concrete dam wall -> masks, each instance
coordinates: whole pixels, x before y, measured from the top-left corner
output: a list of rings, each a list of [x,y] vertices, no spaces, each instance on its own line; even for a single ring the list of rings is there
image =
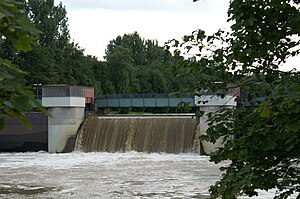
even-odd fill
[[[42,150],[47,151],[48,147],[48,117],[42,113],[38,112],[27,112],[25,115],[26,119],[31,123],[32,127],[31,129],[25,128],[18,120],[10,118],[5,118],[4,123],[5,123],[4,128],[0,130],[0,152],[19,152],[34,151],[38,151]]]
[[[190,116],[123,116],[119,117],[115,116],[107,116],[103,117],[89,116],[84,122],[79,129],[76,140],[75,149],[80,151],[89,152],[99,151],[102,152],[121,152],[134,150],[140,152],[155,152],[178,153],[185,153],[198,151],[197,126],[197,121]]]

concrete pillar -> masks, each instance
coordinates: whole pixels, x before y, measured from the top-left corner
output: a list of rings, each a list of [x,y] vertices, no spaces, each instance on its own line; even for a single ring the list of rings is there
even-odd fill
[[[85,98],[84,87],[79,86],[57,85],[51,85],[49,86],[43,86],[43,90],[42,105],[47,108],[51,116],[48,117],[48,152],[52,153],[61,152],[65,149],[67,142],[70,137],[75,136],[80,125],[84,119],[86,98]]]
[[[208,116],[207,116],[209,113],[213,113],[217,111],[219,108],[219,106],[201,106],[200,109],[200,111],[204,111],[204,115],[200,118],[200,135],[206,135],[206,132],[208,128],[209,127],[207,122],[208,118]],[[212,143],[202,140],[201,142],[202,146],[202,150],[203,148],[205,154],[209,155],[212,152],[216,151],[217,148],[223,146],[223,140],[224,139],[220,138],[215,142],[217,143]]]
[[[227,95],[223,98],[213,95],[203,95],[199,97],[197,95],[195,98],[196,107],[197,105],[201,111],[204,111],[204,115],[200,118],[200,125],[199,130],[200,130],[199,134],[202,135],[206,135],[206,132],[209,126],[208,127],[208,121],[207,123],[208,118],[207,114],[216,112],[220,107],[234,108],[237,104],[235,95]],[[223,146],[223,140],[224,139],[220,138],[214,144],[206,141],[201,141],[202,147],[204,151],[204,153],[208,155],[212,152],[216,151],[217,148]]]
[[[76,135],[78,129],[84,118],[84,113],[85,109],[82,107],[50,107],[52,108],[48,108],[48,110],[52,117],[48,117],[48,152],[53,153],[59,152],[63,152],[64,149],[69,138],[75,135]]]

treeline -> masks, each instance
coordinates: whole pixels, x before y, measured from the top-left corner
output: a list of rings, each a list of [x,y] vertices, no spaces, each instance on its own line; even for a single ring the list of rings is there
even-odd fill
[[[0,57],[12,60],[17,65],[28,74],[22,77],[28,87],[34,84],[65,84],[91,86],[95,87],[96,94],[107,93],[127,94],[128,93],[168,93],[193,88],[198,76],[178,66],[184,61],[183,57],[178,54],[173,55],[158,44],[156,40],[143,39],[137,32],[120,36],[110,41],[106,49],[104,61],[100,61],[95,57],[84,54],[84,50],[75,42],[71,38],[69,33],[67,13],[65,8],[61,3],[55,7],[54,0],[23,0],[23,5],[28,17],[36,26],[40,32],[37,38],[37,43],[30,52],[21,52],[14,49],[9,41],[4,37],[0,37]]]

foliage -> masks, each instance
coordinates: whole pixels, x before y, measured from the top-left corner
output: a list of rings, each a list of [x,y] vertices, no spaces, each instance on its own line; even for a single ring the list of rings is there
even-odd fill
[[[137,32],[130,34],[125,34],[114,39],[107,46],[105,59],[106,59],[109,72],[107,76],[113,85],[113,91],[116,93],[166,93],[176,92],[182,88],[188,88],[192,86],[194,87],[195,80],[197,79],[197,73],[192,74],[184,68],[181,68],[179,63],[183,61],[190,62],[189,60],[184,60],[184,58],[178,54],[171,55],[170,52],[161,47],[156,40],[146,40],[141,38]],[[119,83],[124,88],[121,90],[116,87]],[[126,63],[124,66],[124,57],[126,53]],[[115,56],[117,51],[119,58]],[[121,74],[120,70],[125,70]],[[124,83],[120,82],[121,78]],[[122,52],[119,51],[123,48]]]
[[[19,77],[26,74],[15,65],[11,61],[0,57],[0,125],[0,129],[2,129],[4,124],[4,117],[6,116],[17,119],[26,127],[30,127],[30,123],[26,119],[24,113],[27,110],[31,109],[32,107],[29,100],[32,100],[41,110],[45,111],[35,99],[30,87],[25,87]],[[0,38],[11,42],[12,46],[11,51],[14,48],[21,51],[26,51],[30,50],[35,43],[35,37],[33,36],[39,32],[30,22],[24,13],[24,10],[20,9],[21,4],[14,0],[4,0],[0,2]]]
[[[141,66],[139,70],[138,71],[137,77],[139,80],[140,88],[140,92],[143,93],[166,93],[168,89],[167,81],[166,76],[164,73],[162,73],[164,66],[162,63],[158,62],[154,62],[154,63],[147,65]]]
[[[9,59],[15,64],[21,66],[22,70],[27,72],[29,75],[22,78],[29,87],[35,84],[77,84],[95,87],[96,95],[102,93],[140,93],[149,92],[168,93],[176,91],[183,87],[187,88],[194,83],[195,75],[191,75],[183,69],[178,67],[178,61],[184,59],[179,55],[173,56],[161,46],[159,46],[157,40],[145,40],[136,32],[117,37],[109,42],[106,51],[105,61],[100,61],[96,58],[85,54],[83,49],[76,43],[72,42],[69,34],[67,14],[65,8],[62,4],[54,5],[54,0],[23,0],[19,6],[25,8],[27,17],[39,28],[40,32],[36,36],[37,42],[30,52],[21,52],[14,49],[12,43],[5,38],[0,38],[0,55],[4,58]]]
[[[236,109],[230,109],[222,108],[214,114],[209,114],[209,129],[203,139],[214,143],[218,138],[224,139],[224,146],[211,155],[211,160],[217,163],[230,159],[228,166],[221,167],[224,173],[219,181],[210,188],[212,198],[235,198],[241,195],[255,196],[258,189],[267,191],[273,188],[277,190],[276,198],[288,198],[292,193],[299,196],[300,188],[300,172],[299,168],[300,140],[300,89],[299,72],[295,70],[287,71],[284,67],[284,63],[291,57],[299,55],[300,29],[299,23],[300,17],[299,2],[282,0],[276,1],[252,0],[231,0],[228,12],[228,21],[232,24],[230,33],[220,30],[214,34],[207,36],[204,31],[198,30],[189,35],[184,36],[182,42],[171,40],[170,42],[176,50],[184,48],[183,53],[189,52],[195,55],[190,62],[182,62],[183,67],[200,74],[197,90],[211,91],[223,96],[232,88],[240,88],[245,97]],[[263,101],[258,101],[259,97],[264,97]]]
[[[66,18],[67,13],[64,6],[60,3],[56,7],[54,4],[54,0],[42,0],[44,1],[36,0],[29,0],[26,2],[25,0],[25,5],[29,19],[35,24],[38,29],[43,33],[38,35],[38,42],[40,46],[55,47],[59,46],[62,48],[66,47],[66,44],[69,42],[70,38],[67,21],[68,21],[67,16]]]
[[[106,51],[105,61],[100,61],[96,58],[85,54],[83,49],[79,45],[72,41],[69,33],[67,13],[65,7],[61,4],[55,5],[53,0],[21,0],[18,6],[24,9],[26,14],[29,19],[40,31],[35,37],[37,41],[30,51],[24,52],[14,48],[12,42],[5,37],[0,37],[0,56],[11,61],[14,65],[19,65],[21,69],[30,75],[17,77],[24,82],[29,88],[36,84],[73,84],[95,87],[96,95],[102,93],[169,93],[177,91],[182,88],[188,88],[193,86],[198,74],[192,74],[180,67],[180,62],[184,60],[179,54],[172,56],[169,51],[166,51],[163,47],[159,46],[157,40],[148,40],[144,39],[136,32],[117,37],[109,42]]]
[[[134,34],[125,34],[121,37],[122,36],[119,36],[115,39],[111,41],[110,42],[107,47],[106,51],[106,55],[109,56],[109,55],[116,47],[121,46],[128,49],[129,50],[129,54],[130,56],[133,60],[134,65],[137,67],[144,64],[145,58],[144,60],[145,53],[144,46],[144,42],[137,32],[132,33]]]
[[[112,75],[111,78],[113,78],[112,80],[114,88],[114,91],[119,94],[133,93],[134,85],[135,74],[135,70],[132,65],[133,60],[132,60],[128,49],[121,46],[117,46],[110,55],[107,56],[108,66]]]
[[[110,72],[107,61],[103,61],[99,62],[96,60],[94,65],[93,66],[93,72],[95,80],[95,83],[93,84],[95,88],[95,92],[98,93],[114,93],[114,89],[111,76],[110,77]]]
[[[84,55],[84,50],[79,47],[76,43],[72,42],[69,34],[67,14],[65,8],[62,4],[54,5],[54,0],[31,0],[22,2],[19,7],[24,7],[26,14],[30,21],[38,27],[40,31],[37,36],[36,34],[37,42],[30,52],[21,52],[13,50],[11,43],[5,38],[0,38],[0,53],[3,57],[11,59],[15,64],[20,65],[22,70],[26,71],[30,75],[25,77],[26,83],[29,87],[36,83],[47,84],[77,84],[90,86],[96,82],[94,78],[93,68],[95,64],[95,58]]]
[[[84,50],[74,42],[72,42],[69,34],[67,13],[63,4],[55,5],[53,0],[34,0],[24,1],[19,6],[25,8],[28,18],[39,28],[40,32],[36,37],[37,42],[30,52],[20,52],[14,49],[11,42],[5,38],[0,38],[0,54],[3,58],[10,59],[15,65],[20,65],[22,70],[26,71],[30,75],[23,78],[28,86],[35,84],[77,84],[95,87],[96,94],[103,93],[130,93],[153,92],[174,92],[180,87],[182,83],[187,87],[193,82],[189,75],[182,70],[177,69],[177,61],[180,56],[174,57],[154,40],[145,40],[136,32],[117,37],[109,42],[106,51],[105,61],[99,61],[94,57],[84,54]],[[176,75],[179,73],[186,73],[183,75]]]
[[[16,49],[26,51],[30,50],[36,39],[32,36],[28,36],[28,31],[29,33],[34,34],[38,33],[38,31],[30,22],[26,17],[24,14],[24,10],[18,8],[22,5],[21,4],[13,0],[3,0],[0,4],[1,8],[0,17],[0,23],[1,37],[5,37],[11,41],[13,45]]]
[[[299,122],[299,93],[300,78],[294,78],[281,79],[283,84],[276,86],[273,93],[267,96],[261,104],[251,112],[241,108],[237,110],[229,110],[224,109],[210,118],[210,127],[208,131],[208,140],[213,142],[220,137],[224,137],[226,144],[210,157],[216,164],[224,160],[231,160],[231,164],[227,167],[222,168],[225,172],[221,179],[210,190],[214,198],[221,194],[223,198],[234,198],[239,195],[244,194],[251,196],[257,195],[257,189],[267,190],[274,188],[278,189],[278,194],[276,198],[286,198],[293,193],[299,193],[300,189],[299,184],[300,180],[299,161],[299,155],[300,151],[299,144],[300,141],[299,132],[300,127]],[[234,121],[225,118],[234,118],[235,114],[239,114],[240,120]],[[293,86],[285,86],[292,83]]]

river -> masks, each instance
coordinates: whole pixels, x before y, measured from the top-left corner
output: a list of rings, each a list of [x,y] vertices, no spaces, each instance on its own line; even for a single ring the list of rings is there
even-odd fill
[[[116,198],[128,199],[135,198],[197,198],[201,199],[208,198],[208,187],[219,179],[220,173],[217,166],[209,161],[208,156],[200,156],[196,154],[169,154],[130,152],[122,153],[86,153],[78,152],[59,154],[51,154],[44,152],[37,152],[33,153],[0,153],[0,198],[65,198],[101,198],[105,199]],[[271,193],[264,193],[258,198],[271,199],[274,195]]]

